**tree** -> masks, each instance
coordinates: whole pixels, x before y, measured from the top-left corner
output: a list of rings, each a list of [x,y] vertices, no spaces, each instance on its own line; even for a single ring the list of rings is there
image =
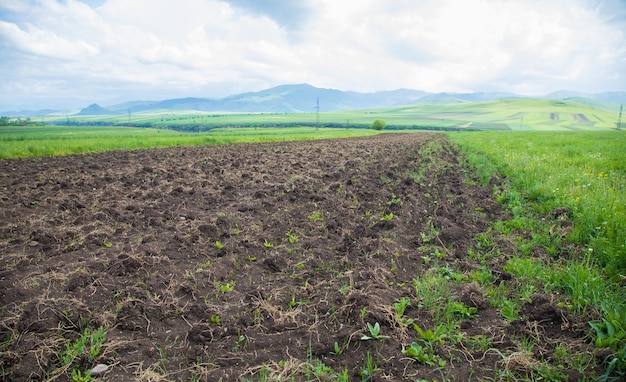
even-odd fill
[[[382,130],[386,127],[386,123],[385,121],[380,119],[377,119],[373,121],[372,125],[372,129],[377,130]]]

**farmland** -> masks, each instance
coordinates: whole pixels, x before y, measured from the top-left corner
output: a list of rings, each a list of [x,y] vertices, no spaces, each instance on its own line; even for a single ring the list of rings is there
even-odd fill
[[[579,130],[593,131],[616,128],[619,105],[598,103],[592,105],[566,100],[520,99],[513,98],[482,102],[456,102],[452,100],[433,104],[419,103],[386,108],[338,112],[306,113],[246,113],[206,112],[189,110],[137,113],[127,115],[69,116],[46,117],[44,122],[59,124],[107,124],[111,125],[164,128],[198,132],[219,127],[266,127],[279,126],[283,127],[306,126],[352,127],[365,128],[370,127],[373,120],[382,119],[388,123],[388,129],[449,129],[472,130],[558,130],[562,131]]]
[[[371,380],[523,380],[612,379],[624,372],[623,239],[624,166],[621,157],[625,144],[621,132],[598,133],[516,132],[386,134],[364,137],[298,142],[271,142],[248,144],[203,145],[118,151],[3,160],[1,166],[2,327],[0,362],[4,380],[50,379],[65,380],[84,375],[97,364],[107,365],[107,380]]]
[[[216,144],[324,139],[333,138],[342,138],[376,134],[374,131],[361,129],[295,128],[265,128],[261,129],[249,128],[222,128],[203,133],[183,133],[164,129],[118,127],[112,126],[29,126],[25,127],[0,127],[0,159],[20,157],[32,157],[100,152],[114,150],[129,150],[146,148]]]

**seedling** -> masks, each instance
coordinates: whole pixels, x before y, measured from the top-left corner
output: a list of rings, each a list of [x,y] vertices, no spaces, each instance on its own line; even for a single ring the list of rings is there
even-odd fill
[[[370,335],[363,335],[360,340],[375,340],[389,338],[389,336],[381,335],[380,332],[380,326],[378,322],[376,322],[373,326],[369,323],[367,323],[368,330]]]
[[[339,345],[337,341],[335,341],[334,344],[333,352],[330,353],[338,356],[342,354],[343,352],[343,350]]]
[[[313,222],[323,222],[324,220],[323,214],[319,211],[314,211],[310,216],[309,214],[308,219]]]
[[[387,205],[391,207],[392,206],[397,205],[401,205],[401,199],[396,197],[396,196],[392,194],[392,198],[388,201],[387,200]]]
[[[388,213],[390,214],[383,214],[382,218],[379,220],[384,221],[389,221],[393,219],[394,215],[393,213]]]
[[[214,244],[214,247],[219,250],[220,250],[225,247],[224,246],[220,241],[216,241]]]
[[[291,244],[295,244],[299,241],[299,237],[292,233],[292,230],[289,230],[286,234],[288,238],[289,243]]]
[[[274,245],[266,239],[264,241],[264,247],[268,248],[269,249],[275,248],[274,247]]]
[[[464,319],[470,319],[475,317],[477,313],[477,308],[473,307],[469,307],[465,306],[462,302],[457,301],[453,301],[448,304],[445,309],[446,313],[456,318]]]
[[[420,335],[420,339],[424,342],[428,344],[433,344],[438,341],[442,345],[444,344],[444,340],[446,337],[446,332],[445,334],[446,327],[442,325],[439,325],[436,327],[434,332],[430,329],[424,330],[418,325],[414,323],[414,328],[418,333]]]
[[[361,375],[362,379],[363,382],[367,381],[371,381],[373,377],[373,374],[381,370],[380,369],[376,364],[375,364],[371,355],[369,351],[368,350],[366,359],[366,363],[365,367],[358,373]]]
[[[235,281],[234,280],[227,283],[222,283],[218,281],[215,281],[216,288],[217,287],[219,287],[220,291],[223,293],[229,292],[234,290],[235,285]]]
[[[219,326],[221,322],[221,318],[219,314],[215,314],[210,317],[210,322],[215,324]]]
[[[402,353],[420,363],[425,364],[431,366],[445,367],[446,361],[442,359],[437,355],[432,352],[432,350],[424,347],[415,342],[412,342],[409,348],[402,348]]]
[[[406,310],[406,309],[410,304],[410,299],[407,297],[403,297],[398,300],[398,301],[394,303],[394,309],[396,313],[399,317],[403,316]]]

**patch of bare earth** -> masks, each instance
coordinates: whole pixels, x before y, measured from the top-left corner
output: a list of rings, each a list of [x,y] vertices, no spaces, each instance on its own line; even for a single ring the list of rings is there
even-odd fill
[[[0,371],[3,381],[68,380],[72,369],[87,371],[97,364],[106,364],[105,380],[236,380],[244,377],[257,378],[262,373],[280,380],[331,380],[344,371],[352,381],[367,378],[367,370],[378,380],[413,380],[417,378],[463,380],[494,379],[500,369],[526,374],[539,362],[552,362],[554,347],[559,344],[586,351],[592,347],[583,341],[586,328],[557,305],[551,296],[541,294],[525,303],[520,320],[508,321],[489,303],[480,286],[470,280],[450,280],[450,300],[476,309],[477,313],[459,320],[455,331],[459,337],[434,345],[432,357],[446,363],[427,364],[402,353],[419,336],[411,323],[434,330],[435,315],[416,288],[416,279],[448,269],[465,276],[485,266],[467,256],[476,243],[474,238],[488,229],[490,222],[504,214],[491,197],[492,187],[478,187],[443,134],[389,134],[374,137],[327,141],[171,148],[0,162]],[[78,355],[65,367],[61,355],[86,329],[106,328],[106,341],[96,356]],[[496,283],[517,284],[501,267],[512,249],[503,238],[498,243],[501,254],[488,262]],[[535,353],[520,350],[519,338],[536,338]],[[371,334],[366,324],[380,323],[380,339],[362,340],[362,336]],[[410,302],[400,319],[392,305],[403,297]]]

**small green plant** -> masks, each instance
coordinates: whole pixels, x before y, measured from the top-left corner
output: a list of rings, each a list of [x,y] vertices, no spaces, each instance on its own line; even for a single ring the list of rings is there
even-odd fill
[[[402,297],[393,304],[394,308],[395,311],[398,316],[403,316],[405,312],[407,307],[410,306],[410,299],[407,297]]]
[[[214,243],[214,247],[219,250],[223,249],[224,247],[224,245],[219,241],[217,241]]]
[[[445,307],[446,314],[451,316],[455,318],[462,319],[464,320],[474,318],[477,314],[477,308],[473,307],[469,307],[465,306],[462,302],[458,301],[452,301]]]
[[[103,346],[107,332],[103,327],[101,327],[92,331],[91,329],[87,328],[76,341],[72,342],[66,343],[66,349],[61,354],[60,359],[63,366],[70,364],[81,355],[86,354],[90,363],[100,354],[101,347]]]
[[[221,318],[219,314],[215,314],[210,317],[210,322],[216,324],[216,325],[220,325],[221,321]]]
[[[439,325],[435,328],[435,332],[430,329],[424,330],[418,325],[414,324],[414,328],[418,333],[420,337],[420,340],[428,344],[433,344],[437,342],[442,345],[444,344],[444,341],[447,336],[446,334],[447,328],[443,325]]]
[[[265,239],[263,244],[265,248],[271,249],[274,248],[274,244],[273,244],[266,239]]]
[[[293,234],[292,230],[290,230],[286,233],[289,243],[291,244],[295,244],[299,241],[299,237],[294,234]]]
[[[367,309],[368,308],[364,307],[360,309],[360,315],[361,319],[365,319],[367,315]]]
[[[295,299],[295,296],[292,296],[291,301],[290,299],[288,306],[289,304],[289,307],[293,309],[294,308],[296,307],[298,303]]]
[[[516,320],[520,317],[518,312],[520,307],[516,303],[506,298],[502,300],[500,307],[501,315],[506,319],[510,321]]]
[[[467,338],[467,343],[470,350],[485,352],[492,346],[492,339],[482,334],[480,335],[471,336]]]
[[[315,210],[312,214],[308,216],[308,219],[313,222],[323,222],[324,220],[323,214],[319,211]]]
[[[362,378],[362,382],[367,382],[372,381],[373,376],[376,372],[380,371],[380,369],[376,364],[373,359],[371,353],[368,351],[366,356],[365,367],[360,370],[359,374]]]
[[[219,288],[222,293],[226,293],[234,290],[235,285],[235,281],[234,280],[226,283],[223,283],[219,281],[215,281],[215,284],[217,288]]]
[[[248,346],[248,341],[246,337],[246,336],[240,334],[237,338],[236,342],[233,346],[233,352],[235,352],[239,350],[240,349],[247,350]]]
[[[387,205],[390,207],[397,205],[401,205],[402,202],[400,198],[398,198],[393,194],[392,193],[392,197],[388,202],[387,200]]]
[[[90,371],[87,371],[84,375],[78,368],[74,368],[71,373],[70,377],[72,382],[89,382],[94,380],[94,378],[90,376]]]
[[[390,221],[394,218],[394,214],[392,213],[388,213],[390,214],[383,214],[382,218],[379,220],[384,221]]]
[[[343,353],[343,349],[342,348],[338,343],[337,341],[334,342],[333,351],[330,353],[338,356],[341,355]]]
[[[422,364],[425,364],[431,366],[445,367],[446,361],[442,359],[437,355],[431,349],[427,347],[423,347],[416,342],[412,342],[410,346],[406,349],[403,345],[402,353],[407,356]]]
[[[59,356],[59,360],[62,368],[68,368],[78,359],[82,356],[86,356],[89,363],[92,363],[100,354],[101,349],[106,339],[107,332],[102,326],[97,329],[93,330],[86,328],[82,334],[74,341],[65,344],[65,350]],[[73,368],[70,377],[72,381],[85,382],[94,380],[87,371],[84,375],[78,368]]]
[[[389,338],[389,336],[381,335],[380,332],[380,326],[378,322],[376,322],[373,326],[369,323],[367,323],[367,327],[369,331],[369,336],[364,334],[361,338],[361,340],[375,340]]]

